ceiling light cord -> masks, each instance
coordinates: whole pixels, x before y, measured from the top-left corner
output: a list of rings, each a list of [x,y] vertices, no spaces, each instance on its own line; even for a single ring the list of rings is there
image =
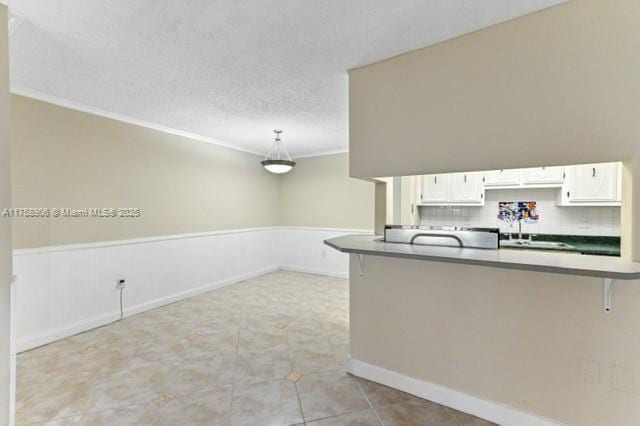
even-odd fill
[[[295,167],[296,163],[291,158],[282,141],[280,136],[283,131],[277,129],[273,131],[276,134],[274,143],[272,149],[267,154],[261,163],[264,168],[271,173],[280,174],[287,173]]]
[[[273,131],[276,135],[275,140],[272,148],[265,157],[265,161],[274,157],[270,157],[275,153],[275,159],[280,160],[282,159],[282,152],[286,156],[287,161],[293,161],[292,160],[286,148],[281,140],[280,135],[283,131],[278,129]]]

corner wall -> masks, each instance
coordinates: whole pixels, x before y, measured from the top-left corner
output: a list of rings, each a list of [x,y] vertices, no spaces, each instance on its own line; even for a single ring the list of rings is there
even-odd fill
[[[14,132],[12,157],[14,202],[19,207],[66,207],[78,209],[89,207],[139,207],[143,213],[139,219],[105,218],[22,218],[15,222],[14,272],[20,277],[14,291],[18,350],[25,350],[119,319],[119,293],[114,284],[118,276],[127,279],[123,300],[126,316],[279,268],[344,277],[348,275],[348,256],[325,247],[324,238],[373,229],[374,184],[348,177],[348,153],[299,159],[295,171],[282,177],[268,173],[260,165],[260,157],[77,111],[21,96],[11,96]]]
[[[374,187],[372,183],[349,177],[349,153],[338,154],[296,159],[297,165],[290,173],[282,176],[280,192],[280,224],[286,226],[297,226],[357,229],[373,229],[374,223]]]
[[[11,301],[12,257],[11,224],[9,219],[0,217],[0,424],[10,424],[10,413],[12,405],[11,396],[11,362],[10,358],[11,328]],[[8,8],[0,3],[0,211],[11,206],[10,146],[9,123],[9,62],[7,16]]]

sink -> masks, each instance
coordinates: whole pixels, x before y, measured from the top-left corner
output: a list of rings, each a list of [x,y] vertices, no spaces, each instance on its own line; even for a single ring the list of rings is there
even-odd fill
[[[574,249],[576,248],[568,244],[562,242],[544,241],[520,240],[502,240],[500,243],[501,247],[515,247],[545,249]]]

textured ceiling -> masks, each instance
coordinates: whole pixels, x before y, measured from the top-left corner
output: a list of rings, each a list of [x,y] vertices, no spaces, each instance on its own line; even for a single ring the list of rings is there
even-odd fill
[[[265,153],[272,145],[272,128],[284,128],[283,140],[293,156],[346,150],[348,146],[348,83],[347,70],[441,41],[562,2],[557,0],[185,0],[15,0],[9,5],[26,18],[11,38],[11,88],[18,93],[32,91],[167,127],[203,136],[247,151]]]

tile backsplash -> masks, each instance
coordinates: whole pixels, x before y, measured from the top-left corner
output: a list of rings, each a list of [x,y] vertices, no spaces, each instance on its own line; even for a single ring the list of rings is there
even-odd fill
[[[421,224],[427,226],[466,226],[495,227],[500,228],[501,232],[518,232],[518,223],[510,224],[497,218],[498,205],[500,201],[511,200],[529,200],[537,202],[536,209],[540,217],[536,222],[522,224],[522,233],[582,235],[615,236],[620,236],[620,207],[556,207],[556,197],[558,189],[551,188],[547,189],[517,189],[487,190],[485,206],[432,206],[420,207]]]

